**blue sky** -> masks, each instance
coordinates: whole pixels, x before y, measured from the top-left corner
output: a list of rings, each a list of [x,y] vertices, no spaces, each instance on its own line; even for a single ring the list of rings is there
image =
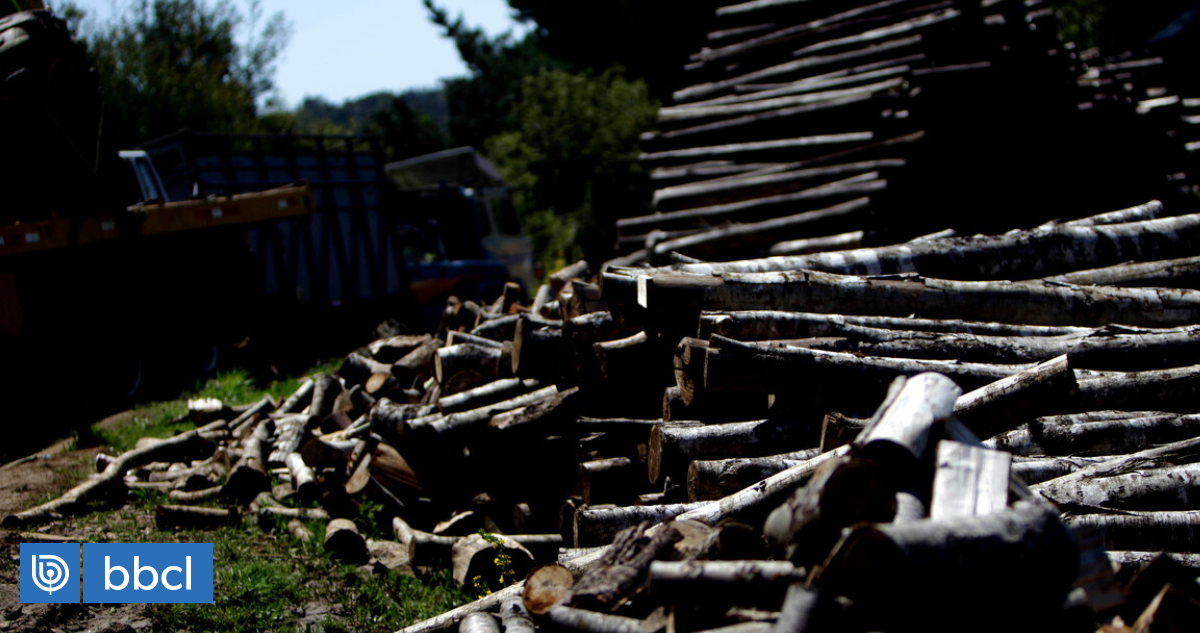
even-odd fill
[[[294,108],[305,96],[320,96],[335,103],[383,90],[397,92],[412,88],[436,87],[441,79],[464,75],[466,71],[453,44],[439,34],[437,27],[430,23],[421,0],[260,0],[265,17],[281,10],[292,24],[292,36],[278,64],[276,82],[287,105]],[[483,27],[491,36],[517,28],[506,0],[438,0],[453,16],[461,13],[469,24]],[[105,21],[121,7],[132,4],[132,0],[71,0],[100,21]],[[232,0],[245,13],[249,0]],[[65,0],[46,0],[51,6]]]

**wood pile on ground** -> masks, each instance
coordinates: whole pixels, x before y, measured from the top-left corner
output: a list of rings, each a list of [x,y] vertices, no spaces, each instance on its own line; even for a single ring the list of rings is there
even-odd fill
[[[253,513],[261,527],[311,538],[311,520],[325,521],[325,549],[346,560],[428,572],[447,568],[463,586],[494,589],[493,594],[406,631],[462,630],[695,631],[715,629],[809,631],[987,630],[1026,625],[1069,631],[1146,631],[1200,623],[1200,562],[1192,534],[1200,523],[1197,408],[1200,293],[1181,259],[1196,250],[1200,214],[1172,215],[1157,201],[1135,207],[992,236],[934,238],[895,246],[717,263],[683,263],[664,268],[613,268],[597,276],[583,262],[552,275],[529,305],[518,304],[515,288],[487,307],[452,299],[436,334],[385,337],[346,356],[338,375],[315,375],[286,400],[230,410],[217,403],[193,403],[200,428],[98,461],[98,475],[58,499],[5,519],[6,525],[33,526],[148,487],[170,496],[155,512],[159,528],[219,526]],[[397,541],[366,541],[352,519],[366,499],[378,504]]]

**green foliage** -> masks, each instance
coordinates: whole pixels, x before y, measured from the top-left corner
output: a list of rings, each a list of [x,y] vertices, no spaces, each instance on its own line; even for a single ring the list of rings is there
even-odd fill
[[[1100,41],[1101,29],[1105,13],[1104,3],[1100,0],[1060,0],[1053,5],[1059,28],[1059,36],[1062,41],[1075,43],[1084,48],[1098,45]]]
[[[513,565],[512,557],[505,551],[503,540],[495,534],[490,533],[482,528],[476,533],[487,542],[498,552],[494,560],[497,572],[494,585],[491,579],[476,575],[471,580],[472,588],[480,595],[492,594],[494,590],[501,589],[510,585],[516,580],[516,571]]]
[[[648,211],[649,182],[637,161],[639,135],[654,123],[658,107],[643,81],[626,81],[619,68],[611,68],[599,75],[545,69],[524,79],[520,99],[512,108],[512,130],[492,137],[484,148],[514,190],[514,202],[523,214],[535,252],[550,271],[556,263],[574,261],[582,255],[595,262],[608,256],[613,246],[615,217]]]
[[[198,131],[261,131],[263,123],[258,118],[258,101],[273,92],[274,64],[288,41],[290,28],[281,12],[263,21],[258,1],[251,2],[248,16],[243,14],[228,0],[220,0],[211,6],[202,0],[138,0],[125,6],[114,20],[86,36],[100,80],[105,107],[104,132],[107,144],[123,147],[186,127]],[[243,31],[249,31],[247,38],[239,38]]]

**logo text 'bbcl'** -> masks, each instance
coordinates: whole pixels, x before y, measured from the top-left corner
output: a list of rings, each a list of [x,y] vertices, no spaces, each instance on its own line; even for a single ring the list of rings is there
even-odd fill
[[[205,543],[166,544],[82,544],[83,579],[82,584],[82,602],[87,603],[213,603],[213,545]]]

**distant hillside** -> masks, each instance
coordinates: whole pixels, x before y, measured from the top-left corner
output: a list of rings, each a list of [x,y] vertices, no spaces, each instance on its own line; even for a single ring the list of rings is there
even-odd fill
[[[396,95],[390,92],[378,92],[336,105],[317,97],[306,98],[296,112],[296,125],[298,132],[317,131],[351,133],[365,133],[372,123],[372,114],[389,110],[392,106],[392,100]],[[439,89],[423,89],[404,92],[399,95],[413,112],[426,115],[444,132],[448,121],[448,112],[443,91]]]

